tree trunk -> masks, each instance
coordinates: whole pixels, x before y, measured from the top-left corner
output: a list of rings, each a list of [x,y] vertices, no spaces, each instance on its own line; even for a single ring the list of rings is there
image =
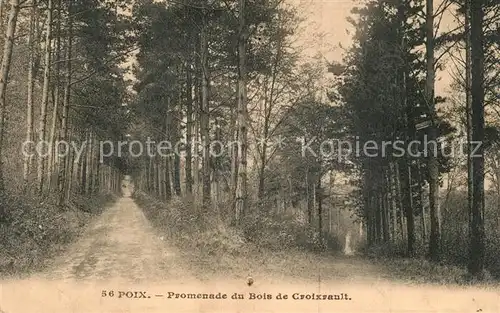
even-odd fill
[[[472,128],[471,101],[472,103],[471,94],[471,42],[470,19],[470,0],[465,0],[465,19],[464,26],[466,50],[465,53],[466,57],[465,72],[465,83],[466,101],[465,114],[467,142],[467,176],[468,198],[468,210],[469,222],[472,218],[473,188],[473,179],[474,175],[472,158],[471,157]]]
[[[161,182],[162,186],[161,187],[164,191],[164,199],[167,201],[171,199],[174,191],[174,187],[171,180],[172,172],[172,159],[170,154],[164,157],[163,168],[164,166],[164,172],[160,173],[161,177]],[[165,123],[164,128],[165,133],[164,135],[166,140],[172,140],[172,119],[170,113],[168,113],[165,119]],[[167,108],[170,108],[170,100],[168,100]]]
[[[375,212],[374,210],[375,216],[375,243],[379,244],[381,242],[382,236],[382,223],[383,221],[382,217],[381,200],[380,194],[378,190],[375,190],[375,208],[374,206]]]
[[[147,189],[147,193],[151,195],[153,191],[152,182],[153,182],[152,177],[152,156],[149,156],[147,164]]]
[[[427,242],[427,230],[426,213],[425,208],[423,204],[422,198],[423,198],[422,192],[422,188],[421,186],[424,181],[424,180],[421,169],[420,163],[421,162],[417,161],[417,175],[418,189],[419,187],[418,193],[420,201],[419,205],[420,207],[421,222],[422,230],[422,240],[424,244]]]
[[[318,229],[320,237],[321,241],[322,240],[323,228],[323,199],[321,179],[321,175],[319,175],[318,179],[316,191],[317,191],[317,198],[316,196],[318,203]]]
[[[238,101],[238,121],[240,145],[241,146],[238,165],[238,178],[236,194],[236,212],[237,220],[238,222],[247,210],[248,201],[247,178],[247,125],[248,121],[247,118],[248,114],[247,110],[246,61],[246,43],[247,37],[245,19],[245,5],[246,0],[239,0],[239,30],[238,53],[239,64],[238,87],[239,94]]]
[[[412,182],[411,175],[411,160],[407,154],[403,159],[398,162],[396,167],[399,197],[401,200],[401,210],[400,215],[402,239],[404,239],[406,234],[407,247],[406,252],[408,256],[414,255],[414,244],[415,240],[414,227],[414,220],[413,195],[411,186]],[[408,103],[407,90],[408,63],[404,62],[400,67],[398,71],[397,81],[400,92],[400,103],[401,109],[405,111],[404,121],[406,130],[405,139],[405,147],[408,147],[409,141],[413,139],[414,133],[414,127],[412,117],[412,104]],[[399,37],[401,44],[401,50],[403,54],[407,52],[407,47],[404,30],[407,18],[405,9],[402,3],[398,8],[399,23],[401,23]],[[404,226],[406,220],[406,228]]]
[[[305,178],[306,198],[307,215],[308,223],[310,226],[312,223],[312,218],[313,212],[311,195],[310,188],[309,172],[309,168],[308,167],[306,173]]]
[[[398,222],[399,226],[400,233],[402,241],[405,241],[404,223],[403,218],[404,220],[404,207],[403,194],[401,184],[401,175],[399,170],[400,166],[400,163],[396,161],[394,164],[394,170],[396,189],[397,204],[399,209],[397,213],[399,216]]]
[[[365,213],[367,225],[367,242],[368,246],[372,246],[373,245],[375,240],[374,229],[373,224],[374,226],[374,218],[373,199],[371,191],[368,191],[368,194],[366,199],[365,200]],[[339,234],[339,231],[337,226],[337,234]]]
[[[60,136],[60,141],[66,141],[68,136],[69,105],[71,96],[72,66],[71,57],[72,59],[73,21],[70,13],[67,23],[68,23],[67,28],[68,36],[66,44],[65,63],[66,77],[63,102]],[[68,199],[66,195],[67,193],[64,182],[66,179],[67,174],[65,165],[66,163],[66,154],[62,154],[59,164],[58,184],[59,196],[59,206],[61,207],[65,205]],[[71,11],[71,0],[68,3],[68,11]],[[69,184],[67,188],[71,188]],[[71,170],[69,173],[71,177]]]
[[[187,81],[186,94],[186,113],[187,117],[186,134],[186,151],[185,160],[186,190],[186,194],[191,195],[193,191],[192,161],[192,142],[193,138],[192,134],[193,128],[193,100],[192,95],[193,89],[191,69],[191,65],[189,62],[186,66],[186,77]]]
[[[434,90],[435,80],[434,59],[434,19],[433,0],[426,0],[426,61],[427,65],[426,80],[426,100],[430,110],[431,125],[429,129],[429,144],[427,148],[428,158],[429,184],[429,204],[430,226],[429,257],[434,261],[440,260],[440,219],[439,196],[439,166],[437,157],[437,146],[435,151],[430,148],[430,144],[437,145],[437,118],[435,109]]]
[[[100,152],[98,148],[97,139],[95,144],[96,148],[95,159],[94,165],[95,163],[94,171],[95,175],[94,176],[94,183],[93,190],[95,194],[99,194],[101,191],[101,181],[100,176],[101,178],[101,173]]]
[[[311,210],[313,218],[316,211],[316,206],[317,200],[316,196],[317,196],[316,186],[316,182],[313,180],[311,183],[312,193],[311,191],[312,199],[312,210]]]
[[[156,197],[159,199],[161,199],[162,195],[162,168],[160,160],[158,156],[155,156],[155,165],[156,189]]]
[[[0,66],[0,139],[0,192],[3,192],[5,189],[3,167],[3,135],[5,127],[6,105],[6,93],[9,76],[13,48],[18,16],[20,8],[19,0],[10,0],[11,5],[5,38],[2,62]],[[3,205],[0,213],[3,216]]]
[[[209,209],[210,205],[211,192],[210,169],[210,150],[209,121],[210,117],[209,112],[209,85],[208,44],[207,23],[205,14],[207,13],[203,11],[203,24],[200,37],[201,39],[200,47],[201,51],[201,107],[200,114],[202,145],[203,143],[202,174],[203,187],[202,198],[202,207],[205,212]]]
[[[170,200],[172,196],[172,190],[170,182],[170,159],[167,157],[165,157],[164,164],[165,169],[164,172],[164,180],[162,183],[164,184],[165,194],[165,200]]]
[[[37,4],[37,0],[32,0],[31,6],[28,40],[29,57],[28,66],[27,100],[26,133],[25,141],[29,142],[34,140],[33,129],[34,112],[33,107],[34,98],[35,70],[35,30],[36,16],[38,11]],[[32,157],[27,154],[24,156],[23,173],[24,190],[26,190],[29,182],[29,177],[31,170],[31,165]]]
[[[382,222],[383,230],[383,239],[385,243],[389,242],[390,240],[390,231],[389,233],[390,225],[390,219],[389,200],[390,202],[389,195],[389,189],[387,189],[387,186],[391,186],[386,184],[383,187],[382,201],[383,219],[383,224]],[[383,172],[382,175],[384,181],[387,181],[387,172]]]
[[[470,224],[470,251],[468,269],[469,273],[475,277],[482,278],[484,263],[484,257],[485,249],[484,240],[485,236],[484,221],[484,149],[483,145],[484,135],[484,92],[484,36],[483,29],[484,13],[483,9],[484,5],[484,0],[475,0],[470,2],[471,58],[471,95],[472,101],[471,105],[472,113],[472,143],[480,143],[472,158],[472,163],[474,171],[473,184],[473,196],[471,217]]]
[[[264,180],[266,160],[267,150],[266,144],[263,144],[261,148],[259,149],[263,149],[260,152],[259,168],[258,177],[258,198],[261,204],[262,204],[264,199],[265,185],[265,180]]]
[[[406,159],[402,168],[403,169],[402,173],[404,181],[405,193],[405,206],[406,224],[407,246],[407,255],[411,257],[414,253],[415,234],[414,233],[414,223],[413,200],[412,190],[411,186],[412,180],[411,166],[409,165],[410,161]]]
[[[230,128],[232,132],[232,136],[233,142],[230,146],[231,156],[231,169],[230,192],[230,198],[232,205],[232,207],[236,208],[236,193],[238,178],[238,172],[239,156],[238,158],[239,151],[238,147],[233,143],[237,143],[239,139],[239,131],[237,122],[238,116],[237,111],[232,106],[231,111],[231,115]],[[239,91],[236,93],[239,94]]]
[[[218,221],[221,222],[220,198],[221,164],[221,159],[220,155],[222,151],[221,146],[217,144],[214,148],[214,153],[216,154],[214,157],[213,175],[214,191],[214,201],[213,205],[216,213]],[[222,138],[222,129],[217,118],[215,121],[215,138],[216,142],[220,142]]]
[[[260,111],[263,112],[264,118],[263,127],[262,125],[263,131],[262,138],[259,139],[263,141],[258,143],[256,148],[258,155],[258,197],[260,205],[264,204],[265,182],[264,176],[265,174],[265,169],[267,153],[267,141],[269,124],[268,115],[268,99],[267,95],[268,91],[267,80],[264,80],[264,88],[263,92],[264,96],[263,105],[260,106]]]
[[[152,193],[153,197],[157,198],[159,193],[158,191],[159,189],[159,177],[158,164],[157,157],[155,156],[153,156],[152,161],[152,179],[153,179],[152,183],[153,189]]]
[[[94,133],[92,129],[89,132],[89,139],[87,152],[86,157],[87,161],[86,172],[86,180],[85,193],[90,196],[92,189],[93,166],[94,160],[93,161],[94,146]]]
[[[388,172],[389,179],[388,183],[389,183],[390,193],[391,221],[392,219],[391,231],[391,235],[393,243],[397,242],[397,212],[398,208],[397,201],[397,197],[395,177],[396,176],[394,162],[390,160],[389,165],[389,174]]]
[[[81,175],[80,173],[81,181],[81,189],[80,187],[81,194],[85,195],[86,193],[87,179],[87,165],[88,167],[87,160],[87,150],[89,149],[88,142],[88,134],[89,133],[85,132],[85,140],[83,144],[85,145],[81,155],[80,157],[81,159]]]
[[[47,17],[46,34],[44,58],[44,72],[42,96],[40,117],[39,120],[39,143],[45,142],[46,134],[47,112],[50,81],[51,50],[52,28],[53,0],[48,0]],[[38,192],[41,194],[43,190],[44,182],[45,158],[41,155],[38,156],[37,170]]]
[[[61,41],[61,0],[58,0],[57,11],[57,21],[55,34],[56,38],[54,55],[55,69],[55,80],[52,86],[53,94],[53,106],[51,126],[49,136],[49,142],[50,150],[48,162],[48,168],[47,173],[49,192],[54,186],[57,191],[57,179],[54,184],[54,176],[58,161],[56,154],[57,153],[56,140],[56,131],[58,126],[60,94],[60,63]]]
[[[63,200],[63,204],[65,204],[69,202],[71,195],[72,191],[73,179],[75,164],[75,153],[70,148],[68,157],[66,158],[67,162],[68,174],[64,176],[66,180],[65,181],[61,183],[67,187],[63,187],[64,193],[62,194],[64,198]]]
[[[173,183],[174,189],[176,196],[180,197],[182,195],[181,188],[180,162],[180,151],[174,151],[173,158]],[[178,143],[180,138],[180,127],[179,122],[180,118],[177,110],[172,112],[173,116],[172,127],[171,133],[172,133],[174,137],[172,141],[174,145]],[[179,106],[178,110],[181,110],[181,95],[179,92]]]

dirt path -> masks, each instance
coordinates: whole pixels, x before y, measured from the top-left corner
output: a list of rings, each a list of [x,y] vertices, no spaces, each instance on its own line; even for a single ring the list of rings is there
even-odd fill
[[[201,281],[190,274],[187,261],[182,254],[160,238],[142,212],[130,197],[131,187],[126,187],[122,198],[98,218],[61,258],[57,259],[47,273],[24,280],[3,281],[0,286],[0,312],[13,313],[90,313],[94,312],[111,313],[213,312],[420,312],[500,312],[500,292],[493,290],[482,290],[477,288],[413,287],[394,283],[378,277],[376,266],[359,259],[340,258],[336,260],[310,255],[308,260],[298,260],[296,266],[286,270],[290,275],[270,277],[255,273],[255,283],[249,287],[243,278],[225,274],[223,270],[217,277]],[[225,293],[229,299],[209,300],[168,299],[168,293]],[[297,300],[293,298],[313,294],[337,295],[344,300]],[[316,279],[301,280],[297,277],[318,276],[328,277],[330,272],[338,272],[329,279]],[[290,262],[282,263],[272,260],[277,273],[281,267],[289,266]],[[245,300],[231,300],[233,293],[243,294]],[[275,299],[279,293],[288,295],[288,299]],[[261,299],[251,299],[252,293]]]
[[[105,211],[87,230],[82,236],[69,250],[66,254],[55,262],[52,269],[42,278],[72,280],[87,280],[92,281],[113,279],[117,278],[134,283],[162,281],[166,279],[186,279],[186,270],[179,267],[184,263],[179,260],[179,255],[173,247],[169,247],[155,231],[140,209],[129,196],[130,192],[126,189],[126,196],[117,201],[114,206]]]

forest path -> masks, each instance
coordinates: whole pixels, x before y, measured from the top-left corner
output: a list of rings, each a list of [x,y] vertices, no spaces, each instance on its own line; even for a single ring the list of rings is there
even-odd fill
[[[309,255],[308,260],[298,259],[295,267],[288,269],[288,264],[276,262],[276,273],[283,273],[283,266],[289,274],[270,275],[258,271],[259,265],[254,268],[255,283],[251,286],[246,285],[246,272],[236,276],[226,272],[219,272],[202,281],[191,274],[185,255],[161,239],[139,208],[130,197],[131,187],[125,187],[124,196],[92,223],[78,241],[45,272],[23,280],[2,281],[0,285],[0,312],[13,313],[78,313],[105,313],[223,312],[372,312],[500,312],[500,294],[498,290],[434,286],[408,286],[380,278],[378,267],[363,259]],[[168,299],[168,293],[219,293],[228,295],[226,300],[185,299]],[[327,294],[338,295],[343,300],[297,300],[293,298],[312,294]],[[244,300],[231,300],[233,293],[243,294]],[[297,276],[298,271],[304,274],[309,273],[310,279],[305,280]],[[280,300],[275,297],[281,293],[289,298]],[[253,293],[261,299],[249,299]],[[338,273],[332,277],[326,274],[333,271]]]
[[[132,187],[130,182],[126,180],[123,189],[124,197],[120,198],[115,204],[104,212],[84,233],[78,241],[73,244],[63,256],[55,261],[52,268],[46,272],[45,276],[50,279],[77,280],[91,280],[89,281],[116,279],[137,283],[181,279],[187,279],[185,269],[181,268],[182,263],[175,248],[168,246],[155,231],[140,209],[131,198]]]

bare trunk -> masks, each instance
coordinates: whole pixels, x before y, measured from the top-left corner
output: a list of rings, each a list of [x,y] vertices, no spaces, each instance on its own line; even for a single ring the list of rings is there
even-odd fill
[[[146,166],[146,192],[149,194],[151,194],[153,189],[152,186],[152,158],[153,157],[149,156]]]
[[[230,197],[233,208],[236,206],[236,193],[238,178],[239,148],[234,143],[237,143],[239,139],[238,130],[237,120],[238,118],[237,111],[232,108],[231,113],[232,118],[230,122],[231,124],[232,136],[233,142],[230,147],[231,151],[231,170],[230,193]],[[239,94],[239,90],[237,93]]]
[[[90,129],[89,136],[89,140],[87,153],[86,157],[87,159],[86,184],[85,188],[87,196],[88,194],[89,196],[92,192],[92,188],[93,166],[94,159],[93,161],[94,145],[94,132]]]
[[[467,146],[467,175],[468,197],[468,212],[469,220],[471,219],[473,196],[473,178],[474,174],[473,167],[473,163],[471,157],[472,128],[471,101],[472,103],[471,94],[471,43],[470,20],[470,0],[465,0],[465,30],[464,28],[466,48],[465,81],[466,103],[465,111]]]
[[[247,186],[247,118],[248,114],[247,109],[246,70],[246,42],[247,38],[245,20],[245,4],[246,0],[239,0],[239,33],[238,50],[239,64],[238,87],[239,94],[238,101],[238,121],[240,145],[240,150],[238,166],[238,178],[236,194],[236,214],[237,220],[238,222],[247,210],[248,201]]]
[[[317,195],[318,211],[318,229],[320,237],[321,241],[322,240],[323,228],[323,196],[322,192],[321,175],[319,175],[318,179],[316,191],[317,191]]]
[[[414,220],[413,199],[413,195],[411,186],[412,182],[412,173],[411,166],[408,166],[409,160],[405,160],[403,167],[403,175],[405,190],[405,208],[406,224],[407,246],[407,256],[413,256],[414,252],[415,235],[414,230]]]
[[[418,179],[417,179],[419,186],[418,184],[419,191],[418,189],[420,200],[420,213],[421,217],[422,235],[422,240],[424,244],[427,242],[427,229],[426,212],[422,199],[423,198],[421,185],[424,181],[423,177],[422,176],[422,172],[420,166],[420,162],[417,161],[417,173]]]
[[[46,34],[44,58],[44,71],[41,109],[39,123],[39,142],[45,142],[46,138],[47,111],[50,83],[50,74],[51,52],[52,28],[53,0],[48,0]],[[37,170],[38,192],[42,193],[44,186],[45,159],[42,154],[38,156]]]
[[[80,186],[80,191],[83,196],[86,192],[87,180],[87,151],[89,148],[88,144],[88,140],[89,136],[88,137],[88,132],[85,132],[85,135],[84,148],[80,157],[81,159],[81,164],[80,179],[81,177]]]
[[[307,168],[306,171],[305,179],[306,197],[306,203],[307,213],[308,223],[311,224],[312,224],[313,212],[311,194],[310,189],[309,168]]]
[[[391,190],[387,188],[391,186],[387,183],[387,175],[389,175],[390,174],[386,171],[385,170],[382,174],[383,178],[386,183],[383,187],[382,201],[383,215],[383,238],[384,242],[389,242],[390,240],[390,209],[389,211],[390,201],[389,195]]]
[[[56,143],[56,135],[57,123],[59,116],[60,88],[60,62],[61,42],[60,38],[61,26],[61,0],[58,1],[56,30],[55,34],[56,38],[54,55],[55,67],[55,80],[53,86],[53,105],[52,118],[49,139],[50,152],[49,154],[47,175],[49,191],[54,187],[57,190],[58,185],[54,186],[54,179],[53,179],[58,162],[56,154],[57,150]],[[57,180],[55,182],[57,185]]]
[[[427,147],[428,157],[429,185],[429,204],[430,226],[429,257],[434,261],[440,260],[440,219],[439,196],[439,166],[436,151],[429,146]],[[436,145],[437,133],[437,118],[435,110],[434,89],[435,82],[434,57],[434,19],[433,0],[426,0],[426,55],[427,69],[426,82],[426,100],[430,110],[431,125],[429,131],[429,143]]]
[[[64,204],[68,203],[70,199],[72,192],[73,179],[75,167],[75,153],[70,148],[68,158],[67,156],[66,161],[67,165],[66,168],[68,168],[68,174],[64,176],[65,180],[62,184],[62,185],[66,186],[63,188],[64,192],[62,195],[64,198],[62,202]]]
[[[95,148],[95,158],[94,165],[95,163],[94,170],[94,174],[95,172],[94,179],[94,184],[93,189],[96,194],[100,193],[101,183],[100,177],[101,175],[101,164],[99,160],[100,160],[100,152],[98,146],[97,138],[96,137]]]
[[[222,151],[221,146],[217,145],[214,150],[215,156],[214,155],[213,181],[214,201],[213,206],[217,215],[218,221],[221,222],[220,199],[220,174],[221,168],[220,159],[220,155]],[[222,130],[219,123],[218,118],[215,121],[215,139],[218,143],[222,138]]]
[[[391,234],[392,240],[393,242],[397,242],[397,213],[398,209],[397,198],[397,193],[396,188],[397,188],[395,176],[396,176],[395,170],[394,161],[390,161],[389,166],[389,174],[388,172],[389,180],[390,192],[391,214],[392,219]]]
[[[157,173],[158,179],[158,198],[166,200],[166,197],[164,185],[163,179],[164,181],[164,176],[165,170],[164,165],[165,165],[160,156],[156,156],[155,158],[158,165],[158,171],[157,169],[158,175]]]
[[[265,185],[264,175],[265,175],[266,158],[267,150],[265,143],[260,149],[262,149],[260,152],[259,168],[258,179],[258,197],[261,204],[264,199]]]
[[[68,36],[66,46],[65,60],[66,79],[65,83],[63,104],[60,134],[60,141],[66,141],[68,136],[68,122],[69,116],[68,116],[70,100],[71,96],[72,64],[71,60],[72,56],[73,22],[70,14],[68,21]],[[66,163],[66,154],[62,154],[59,163],[58,183],[59,197],[59,206],[63,206],[66,205],[68,199],[66,195],[67,193],[65,181],[67,174],[65,165]],[[71,0],[68,3],[68,10],[71,11]],[[69,183],[67,188],[70,188]]]
[[[156,198],[158,197],[159,191],[158,193],[159,187],[159,176],[158,165],[158,161],[156,156],[155,155],[152,159],[152,175],[153,183],[152,181],[153,190],[152,195]]]
[[[165,192],[165,200],[169,200],[172,198],[173,190],[172,192],[171,175],[171,159],[169,155],[165,156],[164,165],[164,172],[162,175],[163,180],[162,182]],[[172,132],[170,131],[171,125],[171,119],[169,115],[168,114],[165,120],[165,138],[169,140],[169,134]]]
[[[472,83],[471,93],[472,101],[471,105],[472,111],[472,142],[476,143],[480,143],[472,159],[474,171],[473,182],[473,196],[471,217],[470,224],[470,249],[468,270],[471,275],[482,278],[484,263],[485,246],[484,242],[485,236],[484,219],[484,147],[482,143],[484,139],[484,92],[484,35],[483,31],[484,15],[484,0],[476,0],[470,1],[471,59],[471,85]]]
[[[180,159],[180,151],[174,151],[173,158],[173,185],[176,196],[181,196],[182,194],[181,188]],[[171,132],[173,135],[172,141],[175,145],[179,141],[180,137],[180,131],[179,120],[181,119],[180,115],[176,109],[176,111],[171,112],[173,115],[172,128]],[[178,102],[179,110],[181,110],[181,95],[179,92],[179,100]]]
[[[156,181],[156,197],[159,199],[161,199],[162,195],[162,170],[161,161],[158,156],[155,156],[155,169],[156,175],[155,173]]]
[[[33,129],[34,112],[33,108],[34,96],[35,72],[35,28],[37,9],[37,0],[32,0],[30,18],[30,23],[28,37],[28,47],[29,51],[28,72],[27,97],[26,135],[25,140],[29,142],[34,140]],[[24,188],[26,189],[29,182],[29,177],[31,170],[31,165],[32,157],[28,154],[24,155],[23,174]]]
[[[193,128],[193,101],[192,94],[193,90],[192,85],[191,65],[189,62],[186,66],[187,85],[186,90],[186,112],[187,116],[186,135],[186,154],[185,158],[186,192],[189,195],[191,195],[193,191],[192,162],[192,142],[193,138],[192,134]]]
[[[6,93],[11,63],[12,53],[14,43],[14,39],[17,23],[18,15],[20,8],[19,0],[11,0],[10,3],[11,7],[5,37],[4,48],[2,60],[0,67],[0,140],[0,192],[5,191],[5,186],[3,168],[3,136],[5,127],[6,105]],[[0,214],[4,214],[3,210]]]
[[[201,52],[201,94],[200,125],[203,149],[202,166],[202,179],[203,183],[202,200],[202,206],[204,211],[208,210],[210,206],[211,190],[211,186],[210,175],[211,177],[210,155],[209,118],[210,120],[209,109],[209,85],[208,46],[207,21],[205,16],[206,12],[203,12],[203,24],[200,38],[201,40],[200,46]]]
[[[382,234],[382,219],[381,204],[381,200],[380,195],[376,189],[375,194],[375,205],[374,209],[375,217],[375,240],[376,244],[381,242]]]
[[[166,157],[164,161],[165,170],[164,171],[164,179],[163,183],[165,186],[165,198],[166,200],[170,200],[172,196],[172,190],[170,180],[170,161],[168,157]]]

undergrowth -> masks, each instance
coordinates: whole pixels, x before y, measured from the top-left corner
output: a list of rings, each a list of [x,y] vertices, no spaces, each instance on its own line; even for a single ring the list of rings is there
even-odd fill
[[[327,249],[340,250],[341,244],[336,238],[323,235],[323,240],[320,240],[319,233],[296,219],[292,215],[250,214],[245,217],[240,226],[229,226],[214,214],[203,214],[192,202],[185,199],[175,198],[166,203],[153,198],[142,192],[135,192],[133,197],[144,212],[147,218],[171,240],[175,241],[177,245],[184,247],[190,246],[204,251],[208,254],[222,253],[237,254],[246,249],[263,249],[275,251],[280,251],[292,249],[304,250],[323,251]]]
[[[403,281],[419,284],[456,285],[468,285],[478,283],[482,285],[498,285],[498,273],[494,262],[488,258],[488,252],[485,259],[486,268],[483,272],[483,279],[480,281],[476,281],[468,274],[466,264],[463,260],[467,260],[466,247],[466,242],[459,245],[455,245],[455,249],[466,253],[458,258],[455,256],[457,252],[449,253],[452,249],[443,246],[440,262],[431,262],[426,258],[427,252],[424,245],[416,244],[415,255],[412,259],[405,256],[405,244],[399,241],[395,244],[379,244],[368,247],[364,247],[360,249],[365,258],[369,259],[375,264],[383,268],[387,279]]]
[[[86,224],[95,216],[100,214],[104,208],[108,206],[115,200],[115,196],[108,194],[102,194],[89,197],[78,195],[73,196],[68,207],[63,210],[57,208],[55,197],[48,197],[41,200],[34,197],[28,197],[23,194],[8,194],[0,198],[0,205],[4,208],[5,214],[0,224],[0,272],[1,276],[24,274],[42,269],[52,257],[62,252],[69,243],[73,242]]]

